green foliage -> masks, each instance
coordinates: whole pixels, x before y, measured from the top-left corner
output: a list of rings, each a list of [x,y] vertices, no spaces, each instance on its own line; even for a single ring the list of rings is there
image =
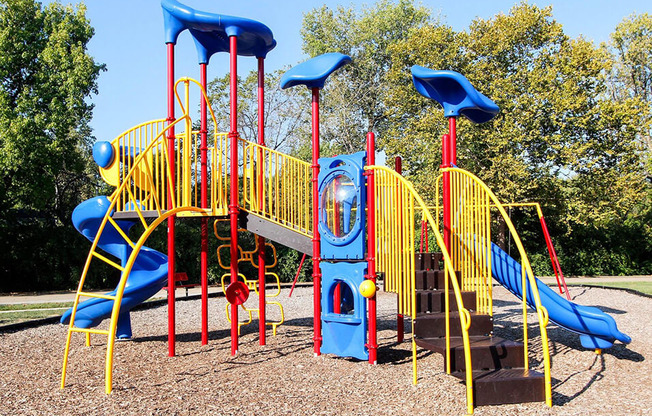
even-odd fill
[[[606,50],[582,39],[570,39],[553,17],[552,10],[524,3],[514,6],[509,13],[474,21],[467,32],[456,32],[448,26],[430,18],[427,11],[416,7],[410,0],[396,3],[380,2],[358,15],[353,10],[340,8],[335,12],[323,7],[307,14],[304,20],[304,50],[311,54],[337,50],[352,54],[355,64],[328,82],[323,94],[328,105],[340,104],[336,88],[370,94],[369,102],[355,97],[347,107],[348,117],[325,115],[324,124],[334,123],[351,146],[340,146],[345,152],[361,150],[362,131],[372,129],[378,133],[379,145],[389,156],[402,155],[405,174],[413,181],[421,195],[432,202],[441,153],[440,137],[447,129],[441,107],[417,94],[412,85],[409,68],[415,64],[435,69],[450,69],[463,73],[477,88],[500,106],[502,112],[491,122],[476,126],[462,118],[458,124],[458,165],[480,176],[504,202],[540,201],[564,268],[571,274],[649,272],[650,245],[643,240],[650,234],[641,230],[650,193],[643,168],[640,137],[650,130],[639,98],[631,94],[614,99],[611,74],[615,63]],[[545,245],[535,216],[521,215],[514,219],[539,270],[547,270]],[[628,43],[630,49],[637,49],[637,63],[645,48],[646,35],[648,26],[633,18],[637,28],[643,24],[646,29],[634,31],[640,41]],[[358,38],[361,28],[369,28],[371,36]],[[346,137],[345,132],[356,132],[357,142]],[[376,28],[387,28],[388,35],[382,37]],[[381,114],[369,116],[368,107]],[[401,10],[414,10],[413,18]],[[380,39],[384,41],[367,43],[367,39]],[[624,241],[637,241],[635,248]],[[401,26],[401,33],[390,30]],[[331,102],[327,94],[336,95]]]
[[[88,124],[92,115],[92,105],[85,101],[92,94],[97,92],[97,78],[102,68],[86,52],[86,47],[93,34],[83,6],[76,9],[53,2],[44,9],[34,0],[1,0],[0,6],[0,137],[0,257],[1,291],[73,287],[78,278],[88,246],[84,238],[78,235],[70,225],[70,214],[77,203],[95,192],[96,174],[91,173],[90,146],[92,139]]]

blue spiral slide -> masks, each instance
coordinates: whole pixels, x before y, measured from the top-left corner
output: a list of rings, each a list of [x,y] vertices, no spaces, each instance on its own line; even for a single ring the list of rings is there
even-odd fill
[[[541,300],[542,305],[548,310],[550,321],[568,330],[579,334],[582,347],[593,349],[603,349],[611,347],[617,339],[625,344],[631,343],[631,338],[627,335],[618,330],[615,320],[610,316],[595,307],[578,305],[563,298],[540,280],[535,278]],[[521,265],[498,246],[492,243],[492,272],[494,279],[522,300],[522,270]],[[528,280],[527,287],[527,304],[534,309],[534,299]]]
[[[128,278],[123,295],[117,326],[116,336],[123,339],[131,337],[130,310],[156,294],[167,283],[168,265],[167,256],[150,248],[142,247],[136,258]],[[90,241],[93,242],[103,219],[110,207],[110,200],[105,196],[99,196],[85,201],[78,205],[73,212],[72,218],[75,228]],[[105,299],[93,298],[80,303],[75,318],[75,326],[81,328],[88,328],[96,326],[103,320],[111,316],[114,301]],[[111,223],[107,222],[98,242],[98,247],[110,254],[120,259],[121,264],[124,268],[132,250],[130,246]],[[117,225],[127,236],[135,221],[130,220],[116,220]],[[72,311],[72,307],[61,316],[61,323],[68,325]],[[116,294],[115,290],[107,294],[112,296]]]

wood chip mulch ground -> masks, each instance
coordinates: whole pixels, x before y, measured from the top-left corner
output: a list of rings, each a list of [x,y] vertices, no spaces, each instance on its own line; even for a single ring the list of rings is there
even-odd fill
[[[242,330],[239,355],[230,357],[229,326],[224,312],[225,298],[210,298],[210,341],[208,346],[200,346],[200,301],[194,300],[177,302],[177,357],[167,357],[167,306],[133,312],[133,340],[117,344],[115,357],[113,394],[104,395],[104,364],[106,340],[94,335],[92,348],[85,347],[82,334],[73,334],[66,389],[59,388],[66,327],[56,324],[0,334],[0,415],[407,415],[465,415],[465,388],[458,380],[444,373],[442,356],[422,350],[418,352],[419,385],[413,386],[409,333],[402,344],[396,344],[394,295],[379,292],[379,363],[375,366],[354,360],[329,356],[313,357],[312,334],[312,288],[297,288],[290,299],[285,288],[281,295],[286,320],[274,338],[268,330],[267,346],[259,346],[256,321]],[[550,324],[553,384],[553,408],[541,403],[477,407],[475,415],[652,415],[652,299],[616,290],[592,288],[571,288],[575,303],[600,307],[615,318],[621,330],[634,339],[629,346],[617,344],[602,355],[581,348],[577,335]],[[495,288],[495,313],[496,335],[516,339],[522,336],[521,303],[502,288]],[[541,368],[541,347],[537,329],[531,324],[530,364],[534,368]],[[270,319],[279,316],[270,306]],[[530,314],[529,323],[535,322],[537,316]]]

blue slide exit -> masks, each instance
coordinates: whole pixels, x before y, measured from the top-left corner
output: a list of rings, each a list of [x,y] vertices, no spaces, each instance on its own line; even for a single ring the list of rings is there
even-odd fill
[[[168,263],[167,256],[150,248],[142,247],[137,256],[126,284],[121,305],[116,334],[118,338],[130,338],[132,334],[129,314],[131,309],[140,304],[158,292],[167,283]],[[73,223],[76,229],[89,240],[93,241],[101,223],[110,206],[110,200],[105,196],[99,196],[85,201],[78,205],[73,212],[72,217]],[[80,303],[75,318],[75,326],[82,328],[87,328],[96,326],[103,320],[110,317],[114,301],[105,299],[93,298]],[[99,240],[98,247],[116,257],[120,259],[121,266],[125,266],[132,249],[111,223],[107,223]],[[127,236],[135,221],[130,220],[115,220],[119,227]],[[72,307],[61,316],[61,323],[68,324],[72,311]],[[115,295],[115,289],[107,295]]]
[[[578,333],[583,347],[593,349],[599,348],[603,349],[611,347],[616,340],[626,344],[631,343],[631,338],[618,330],[615,320],[596,307],[578,305],[565,299],[535,277],[542,305],[548,310],[550,321],[570,331]],[[522,284],[521,265],[498,246],[492,242],[492,272],[494,279],[522,300]],[[527,302],[530,307],[534,307],[533,296],[528,281],[527,288]]]

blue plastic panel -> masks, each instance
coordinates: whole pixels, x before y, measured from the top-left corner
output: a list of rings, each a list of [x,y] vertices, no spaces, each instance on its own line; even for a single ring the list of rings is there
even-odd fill
[[[360,260],[364,259],[366,243],[365,235],[366,217],[365,209],[366,205],[366,190],[363,172],[366,156],[366,152],[359,152],[354,154],[319,159],[320,171],[318,179],[319,183],[319,224],[318,229],[321,240],[321,255],[322,259]],[[332,204],[329,204],[329,198],[337,204],[338,216],[342,224],[341,233],[334,232],[329,226],[329,217],[334,215]],[[336,189],[334,185],[345,182],[341,179],[346,179],[346,184]],[[333,197],[333,189],[337,191]],[[331,209],[327,209],[327,205],[331,205]]]
[[[617,340],[626,344],[631,342],[631,338],[619,330],[614,319],[596,307],[578,305],[565,299],[538,279],[535,280],[538,289],[542,305],[548,310],[550,321],[568,330],[579,334],[582,345],[587,348],[608,348]],[[522,269],[520,264],[494,243],[491,243],[491,265],[493,277],[511,292],[521,299],[523,295],[522,280]],[[527,304],[534,309],[533,294],[528,280],[526,287]]]
[[[281,88],[284,89],[298,85],[304,85],[310,88],[323,88],[325,81],[331,73],[348,63],[351,62],[351,58],[347,55],[339,53],[326,53],[310,59],[302,63],[295,66],[283,74],[280,83]]]
[[[254,20],[243,18],[198,11],[175,0],[162,0],[161,5],[163,10],[165,31],[165,42],[175,44],[180,33],[187,29],[190,31],[195,41],[199,57],[199,63],[207,63],[214,53],[230,51],[228,37],[237,36],[238,55],[245,56],[265,57],[276,45],[272,32],[266,25]]]
[[[454,71],[442,70],[433,70],[416,65],[411,68],[414,86],[420,94],[443,105],[445,117],[451,117],[464,116],[475,123],[483,123],[491,120],[499,111],[499,107],[491,100],[476,90],[464,76]]]
[[[321,320],[322,324],[322,341],[321,352],[325,354],[334,354],[341,357],[352,357],[362,360],[368,360],[368,350],[365,346],[367,330],[367,312],[366,299],[359,292],[359,287],[367,271],[367,262],[351,263],[341,262],[335,263],[321,262],[320,266],[322,274],[321,302],[322,306]],[[338,284],[347,285],[348,289],[342,291],[352,297],[352,307],[342,308],[342,313],[338,314],[334,312],[334,291]]]

